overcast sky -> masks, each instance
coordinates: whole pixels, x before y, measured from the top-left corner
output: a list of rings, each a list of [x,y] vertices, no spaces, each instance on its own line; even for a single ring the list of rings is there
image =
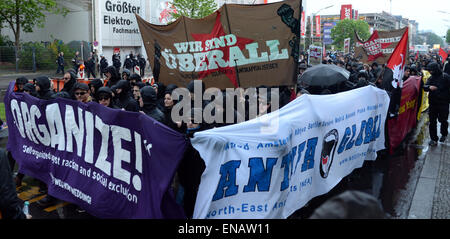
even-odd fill
[[[430,30],[442,37],[446,34],[447,29],[450,28],[450,0],[392,0],[392,15],[401,15],[405,18],[408,18],[419,22],[419,30]],[[314,13],[327,6],[334,5],[333,7],[320,11],[318,15],[340,14],[340,7],[344,4],[352,4],[352,8],[357,10],[361,13],[379,13],[383,11],[390,12],[390,0],[303,0],[307,15]],[[438,12],[443,11],[448,13]]]

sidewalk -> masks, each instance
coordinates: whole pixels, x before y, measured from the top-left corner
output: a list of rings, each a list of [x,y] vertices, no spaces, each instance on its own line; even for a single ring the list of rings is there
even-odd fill
[[[450,219],[450,141],[448,137],[444,143],[439,142],[438,146],[429,147],[422,170],[415,191],[407,219]],[[438,133],[440,125],[438,122]]]

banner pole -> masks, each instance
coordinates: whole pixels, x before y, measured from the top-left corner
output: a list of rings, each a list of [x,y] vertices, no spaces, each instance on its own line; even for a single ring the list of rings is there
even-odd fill
[[[300,8],[299,15],[299,26],[297,30],[298,32],[298,54],[299,52],[298,58],[295,63],[295,68],[297,68],[293,71],[295,72],[294,79],[294,91],[296,95],[297,93],[297,80],[299,72],[298,66],[299,64],[300,55],[301,51],[301,38],[302,18],[302,10],[303,12],[302,0],[300,0],[300,5],[299,3]]]
[[[226,17],[228,26],[229,34],[232,34],[231,29],[231,27],[228,14],[227,6],[226,2],[224,5]],[[237,65],[237,61],[235,58],[235,66],[236,76],[238,87],[239,89],[241,85],[240,82],[239,74]]]

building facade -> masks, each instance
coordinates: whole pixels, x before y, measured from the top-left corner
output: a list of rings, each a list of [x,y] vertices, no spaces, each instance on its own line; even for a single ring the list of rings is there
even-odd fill
[[[86,61],[89,51],[96,50],[98,54],[104,54],[111,65],[113,50],[120,50],[122,64],[130,52],[145,54],[140,34],[134,14],[137,14],[148,21],[150,20],[150,10],[154,1],[140,0],[128,0],[124,1],[116,0],[57,0],[58,4],[68,9],[68,13],[65,17],[61,15],[46,14],[46,19],[43,28],[36,28],[30,33],[21,32],[21,42],[51,42],[56,39],[77,47]],[[7,35],[10,39],[14,39],[13,31],[7,28],[2,30],[2,35]]]
[[[418,22],[414,20],[410,20],[401,16],[394,16],[384,11],[380,13],[359,13],[358,20],[362,20],[367,22],[369,24],[371,33],[375,30],[388,31],[393,30],[400,29],[404,27],[409,27],[409,32],[410,46],[412,45],[414,40],[417,35],[418,29]],[[321,35],[323,35],[324,24],[331,23],[335,24],[340,21],[340,14],[334,15],[321,15]]]

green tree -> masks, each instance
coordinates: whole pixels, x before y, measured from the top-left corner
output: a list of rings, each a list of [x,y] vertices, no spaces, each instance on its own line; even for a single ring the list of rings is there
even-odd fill
[[[446,43],[450,44],[450,29],[448,29],[446,35]]]
[[[175,0],[171,3],[175,8],[177,11],[177,13],[171,13],[172,17],[175,19],[179,18],[181,16],[185,16],[191,18],[196,18],[196,19],[205,17],[211,14],[215,11],[217,10],[217,6],[214,0]]]
[[[20,46],[20,35],[21,31],[26,32],[33,32],[33,28],[36,26],[41,28],[44,27],[45,19],[47,13],[61,14],[66,15],[68,11],[66,8],[57,6],[56,0],[0,0],[0,20],[3,20],[10,27],[14,34],[15,38],[15,46],[18,47]]]
[[[349,38],[351,39],[351,45],[355,44],[354,43],[354,32],[356,31],[360,39],[366,41],[370,36],[369,26],[368,23],[362,20],[357,20],[345,19],[338,22],[335,27],[331,29],[331,37],[334,41],[333,45],[335,45],[339,49],[343,49],[344,39]]]

